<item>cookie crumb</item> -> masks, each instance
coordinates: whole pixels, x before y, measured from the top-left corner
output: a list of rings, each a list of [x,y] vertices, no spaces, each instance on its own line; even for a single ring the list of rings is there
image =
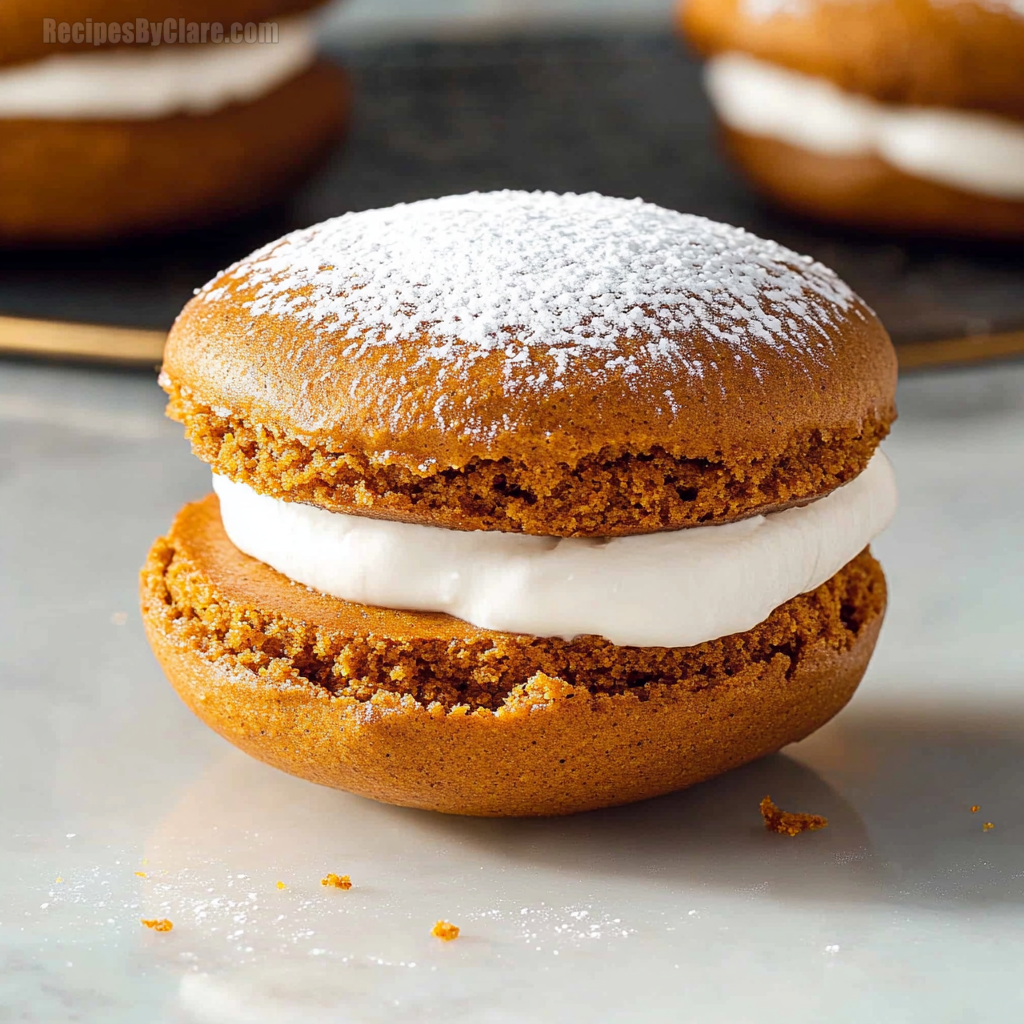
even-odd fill
[[[795,836],[803,832],[817,830],[827,827],[827,818],[819,815],[811,814],[786,812],[777,807],[772,801],[769,795],[760,802],[760,810],[767,830],[780,834]]]
[[[147,878],[148,876],[146,872],[139,871],[135,871],[134,874],[138,877],[143,878]]]
[[[431,935],[440,939],[446,942],[456,939],[460,933],[459,927],[449,922],[442,920],[438,920],[434,925],[431,931]]]
[[[344,890],[348,890],[352,888],[352,883],[348,875],[339,876],[333,872],[329,872],[325,877],[321,879],[321,885],[327,887],[331,887]]]
[[[982,828],[985,833],[995,828],[994,823],[990,822],[984,822]]]
[[[141,923],[147,928],[160,932],[169,932],[173,927],[173,923],[167,919],[140,919]]]
[[[276,888],[279,890],[283,890],[287,888],[286,884],[282,881],[276,881]]]
[[[970,811],[972,814],[977,813],[980,809],[980,805],[975,804],[970,807]]]

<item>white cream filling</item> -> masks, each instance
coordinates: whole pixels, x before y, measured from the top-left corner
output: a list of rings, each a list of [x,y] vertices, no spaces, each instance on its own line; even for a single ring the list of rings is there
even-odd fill
[[[300,18],[280,22],[278,43],[208,43],[55,55],[45,59],[0,70],[0,118],[142,120],[182,114],[205,115],[231,104],[248,102],[262,96],[309,66],[315,58],[315,38],[311,20]]]
[[[773,138],[791,145],[827,155],[844,156],[875,155],[905,173],[978,194],[1012,200],[1024,200],[1024,124],[984,113],[942,108],[887,105],[841,90],[832,83],[733,52],[713,58],[705,67],[705,83],[716,113],[726,125],[748,134]]]
[[[341,514],[261,495],[245,485],[214,475],[224,528],[235,546],[297,582],[342,599],[394,609],[446,612],[483,628],[569,639],[582,634],[600,635],[618,645],[684,647],[750,629],[786,601],[827,581],[888,525],[897,504],[892,466],[880,451],[857,479],[809,505],[732,523],[612,539],[563,539],[484,531],[465,532]]]

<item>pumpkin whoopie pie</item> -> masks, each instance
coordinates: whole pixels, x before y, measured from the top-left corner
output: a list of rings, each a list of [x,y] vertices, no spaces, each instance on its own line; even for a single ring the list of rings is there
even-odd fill
[[[680,21],[693,46],[709,58],[705,80],[730,153],[757,189],[795,211],[825,220],[874,229],[1010,239],[1024,238],[1024,6],[1005,0],[683,0]]]
[[[248,753],[296,775],[389,802],[470,815],[549,815],[619,804],[682,788],[778,749],[821,726],[847,702],[865,671],[887,600],[884,576],[866,546],[888,521],[896,501],[891,471],[878,447],[893,420],[896,361],[888,336],[874,314],[828,268],[745,231],[640,202],[591,195],[504,192],[450,197],[343,216],[275,241],[219,275],[189,302],[170,333],[161,380],[198,456],[212,465],[216,493],[183,509],[142,570],[142,609],[151,646],[184,701],[208,724]]]
[[[248,211],[274,198],[295,181],[339,134],[348,115],[348,82],[339,67],[316,58],[311,22],[299,12],[313,4],[291,0],[221,0],[209,5],[187,0],[173,6],[148,0],[138,5],[115,0],[89,6],[82,0],[59,0],[55,6],[21,0],[0,8],[0,245],[78,243],[199,226]]]

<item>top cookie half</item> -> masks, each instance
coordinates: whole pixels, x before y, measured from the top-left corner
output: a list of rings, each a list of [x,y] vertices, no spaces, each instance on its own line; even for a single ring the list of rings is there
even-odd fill
[[[1017,119],[1024,118],[1024,4],[1019,0],[684,0],[679,7],[679,20],[690,41],[705,57],[735,51],[811,76],[827,79],[846,91],[866,95],[882,103],[975,110]]]
[[[502,192],[451,197],[350,214],[283,237],[229,268],[198,292],[179,316],[168,339],[161,382],[170,395],[169,414],[184,423],[195,452],[217,471],[264,493],[337,511],[440,526],[562,536],[617,536],[728,521],[815,499],[859,474],[894,419],[895,353],[879,319],[832,271],[804,256],[735,228],[641,202],[590,195]]]

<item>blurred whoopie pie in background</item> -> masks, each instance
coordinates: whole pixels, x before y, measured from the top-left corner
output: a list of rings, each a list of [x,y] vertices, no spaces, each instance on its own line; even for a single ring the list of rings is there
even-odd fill
[[[340,68],[317,58],[308,0],[215,0],[211,3],[113,0],[62,0],[55,4],[21,0],[0,7],[0,245],[79,243],[200,226],[251,210],[277,197],[297,180],[341,132],[348,117],[348,83]]]
[[[1024,238],[1024,4],[1010,0],[683,0],[679,20],[690,42],[708,58],[705,81],[730,154],[757,189],[788,208],[822,220],[873,229],[1006,239]]]

